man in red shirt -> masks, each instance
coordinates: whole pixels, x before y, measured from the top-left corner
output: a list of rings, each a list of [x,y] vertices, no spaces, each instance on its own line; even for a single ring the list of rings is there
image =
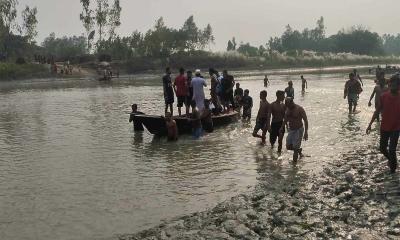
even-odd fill
[[[398,142],[400,130],[400,92],[399,88],[400,82],[400,75],[396,74],[390,80],[389,87],[390,91],[387,91],[382,94],[380,98],[380,102],[377,107],[366,131],[368,135],[371,130],[372,123],[376,120],[380,113],[382,113],[381,129],[380,148],[381,153],[388,159],[388,163],[391,173],[395,173],[397,166],[397,161],[396,150]]]
[[[181,116],[181,109],[183,106],[183,104],[185,104],[186,110],[186,116],[190,115],[189,114],[189,106],[187,105],[188,89],[187,83],[187,79],[185,76],[185,70],[182,68],[180,68],[179,72],[181,73],[175,78],[174,87],[177,98],[177,104],[179,116]]]

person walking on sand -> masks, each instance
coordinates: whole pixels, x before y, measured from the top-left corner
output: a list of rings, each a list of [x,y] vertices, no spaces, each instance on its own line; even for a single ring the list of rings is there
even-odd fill
[[[385,73],[383,72],[378,72],[377,75],[377,80],[376,85],[372,93],[369,101],[368,106],[371,107],[372,105],[371,100],[375,97],[374,101],[375,103],[375,110],[377,110],[380,103],[380,98],[383,92],[384,92],[387,90],[386,85]],[[380,120],[380,113],[377,118],[378,123]]]
[[[264,86],[266,89],[269,85],[269,80],[267,75],[266,73],[264,80]]]
[[[368,135],[371,131],[371,126],[380,113],[382,113],[382,117],[380,133],[380,151],[388,160],[388,164],[391,173],[396,173],[397,164],[397,157],[396,153],[398,142],[400,130],[400,76],[397,74],[390,79],[389,86],[390,91],[386,91],[381,95],[379,104],[377,109],[374,113],[366,131]]]
[[[346,82],[344,90],[344,98],[345,100],[347,96],[348,102],[349,114],[354,113],[356,112],[357,102],[358,102],[359,94],[363,91],[360,83],[356,78],[354,73],[350,73],[349,76],[349,80]]]
[[[305,79],[303,75],[301,75],[302,85],[302,92],[305,92],[305,89],[309,88],[308,87],[308,83],[306,79]]]
[[[185,76],[185,71],[182,67],[181,69],[180,67],[179,74],[175,79],[173,86],[177,97],[177,101],[178,113],[180,117],[182,115],[181,110],[181,109],[185,104],[186,112],[186,116],[190,115],[189,114],[189,107],[187,104],[188,91],[187,80]]]
[[[205,96],[204,91],[204,87],[208,87],[207,86],[205,79],[201,76],[201,72],[198,68],[195,72],[195,78],[192,79],[191,84],[191,85],[193,89],[193,99],[198,110],[199,111],[201,112],[204,108],[204,102]]]
[[[294,93],[293,82],[291,81],[288,82],[288,87],[285,89],[286,97],[289,97],[294,99]]]
[[[302,151],[301,145],[303,138],[306,142],[308,139],[308,121],[306,113],[304,109],[300,106],[294,103],[293,98],[286,98],[285,102],[286,110],[284,120],[280,130],[282,134],[287,123],[289,126],[289,131],[286,140],[286,146],[287,150],[291,150],[294,151],[293,158],[293,163],[297,163],[298,158],[303,156]]]
[[[173,111],[174,95],[174,90],[172,84],[171,75],[171,71],[169,67],[166,68],[166,73],[163,78],[163,88],[165,104],[165,115],[166,115],[168,111],[168,107],[170,108],[170,112],[172,116],[173,115]]]
[[[285,104],[283,102],[285,99],[285,92],[280,90],[276,92],[276,96],[277,98],[275,102],[271,103],[271,112],[272,118],[271,122],[270,141],[272,148],[276,142],[277,138],[278,140],[278,153],[281,153],[282,149],[283,136],[284,136],[285,129],[284,127],[282,132],[280,131],[283,124],[286,108]]]
[[[270,105],[267,100],[267,91],[264,90],[260,92],[260,105],[256,121],[256,123],[255,127],[253,131],[253,137],[259,138],[262,140],[262,144],[265,144],[266,137],[266,133],[270,130]],[[262,135],[258,134],[259,130],[262,130]]]

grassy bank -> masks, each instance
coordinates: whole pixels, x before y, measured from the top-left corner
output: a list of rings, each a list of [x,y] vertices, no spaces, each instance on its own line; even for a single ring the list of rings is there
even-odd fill
[[[264,69],[287,68],[314,67],[325,67],[351,65],[364,65],[393,64],[400,63],[400,57],[396,56],[378,56],[356,55],[349,53],[319,53],[307,51],[286,53],[272,52],[264,56],[256,57],[249,57],[233,51],[232,52],[210,53],[204,52],[193,55],[189,55],[175,54],[166,59],[157,59],[141,57],[133,58],[120,64],[120,68],[125,70],[128,74],[150,71],[159,71],[167,66],[174,68],[184,67],[188,69],[206,69],[213,67],[221,70],[224,69],[238,70],[243,69]]]
[[[42,78],[49,77],[50,75],[49,71],[46,67],[45,65],[33,64],[24,64],[4,63],[0,63],[0,80],[13,80],[17,79],[38,78]]]

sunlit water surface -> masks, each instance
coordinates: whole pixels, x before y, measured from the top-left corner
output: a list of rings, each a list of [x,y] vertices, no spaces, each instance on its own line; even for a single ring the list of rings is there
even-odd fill
[[[308,156],[295,167],[290,163],[291,153],[285,152],[280,158],[267,146],[262,146],[251,135],[258,107],[258,96],[263,87],[262,75],[257,73],[237,72],[237,79],[254,99],[253,120],[249,126],[238,123],[222,128],[198,141],[194,141],[188,136],[182,136],[177,143],[170,143],[163,139],[155,138],[147,132],[142,134],[133,132],[132,125],[128,123],[130,104],[137,103],[142,111],[149,114],[163,114],[163,102],[161,80],[152,76],[144,75],[115,80],[111,83],[102,83],[86,79],[20,81],[0,83],[0,239],[108,239],[116,234],[136,232],[158,224],[167,219],[206,209],[241,192],[250,191],[260,178],[273,184],[294,174],[306,176],[321,169],[324,165],[338,158],[345,152],[372,141],[374,137],[365,137],[364,130],[373,111],[367,107],[367,100],[374,85],[372,80],[365,80],[365,90],[361,97],[360,114],[348,116],[346,101],[342,98],[345,74],[306,75],[310,87],[304,95],[300,93],[300,82],[297,76],[281,75],[270,76],[271,85],[268,89],[268,101],[274,101],[276,90],[285,88],[288,80],[294,80],[296,93],[295,101],[306,109],[310,122],[309,141],[304,144],[304,153]]]

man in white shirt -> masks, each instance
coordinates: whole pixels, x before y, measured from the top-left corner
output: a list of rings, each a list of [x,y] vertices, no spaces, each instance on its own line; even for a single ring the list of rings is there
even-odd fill
[[[201,78],[201,74],[200,70],[196,70],[195,74],[195,78],[193,78],[191,82],[191,86],[193,87],[193,99],[196,103],[196,106],[200,112],[201,111],[204,109],[204,99],[205,101],[204,87],[207,87],[207,85],[205,80],[202,76]]]

